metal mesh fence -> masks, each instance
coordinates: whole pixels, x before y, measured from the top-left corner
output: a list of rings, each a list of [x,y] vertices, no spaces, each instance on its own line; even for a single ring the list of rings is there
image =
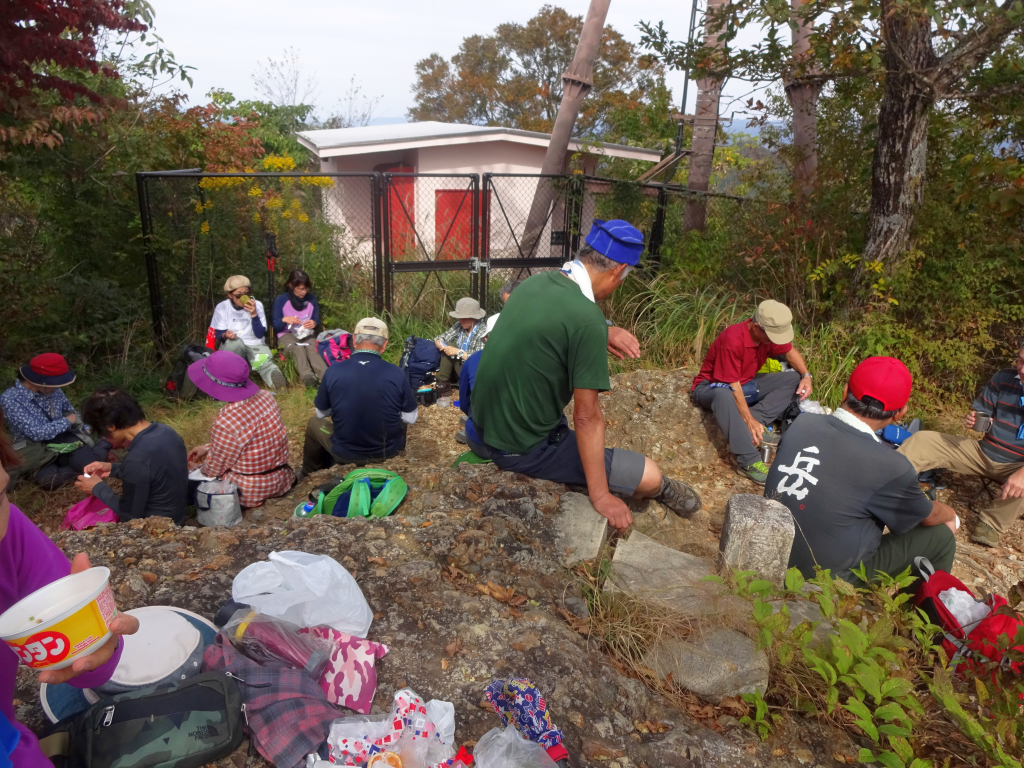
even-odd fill
[[[643,231],[649,246],[643,263],[656,269],[659,256],[684,248],[686,221],[694,215],[693,202],[702,203],[710,227],[735,217],[740,200],[726,196],[698,195],[665,185],[617,181],[580,175],[556,177],[507,174],[440,175],[395,173],[341,174],[205,174],[198,171],[138,174],[141,216],[146,240],[154,329],[164,350],[203,340],[215,305],[224,298],[222,284],[231,274],[247,275],[269,318],[272,300],[283,291],[288,272],[297,268],[309,273],[327,325],[355,322],[364,311],[387,312],[392,319],[447,320],[447,313],[463,295],[480,299],[489,313],[501,310],[500,289],[506,282],[560,266],[578,250],[595,219],[626,219]]]

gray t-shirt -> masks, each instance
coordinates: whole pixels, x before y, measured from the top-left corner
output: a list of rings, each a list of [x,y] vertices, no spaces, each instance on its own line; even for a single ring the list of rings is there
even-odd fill
[[[788,566],[799,568],[806,577],[813,577],[815,562],[836,576],[848,577],[849,570],[874,554],[880,543],[884,525],[894,534],[905,534],[931,514],[932,505],[919,486],[917,475],[909,461],[886,444],[877,442],[870,435],[842,422],[835,416],[801,414],[785,433],[767,478],[764,497],[777,500],[790,509],[796,521],[796,534]]]

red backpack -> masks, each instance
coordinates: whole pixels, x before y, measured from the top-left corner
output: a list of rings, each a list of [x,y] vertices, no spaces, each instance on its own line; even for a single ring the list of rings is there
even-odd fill
[[[1013,640],[1024,623],[1019,614],[1011,616],[997,613],[998,609],[1008,605],[1008,601],[1001,596],[992,594],[983,602],[992,610],[983,618],[968,627],[963,627],[940,599],[940,593],[950,589],[960,590],[977,599],[968,587],[950,573],[936,570],[926,558],[920,557],[915,559],[915,564],[922,575],[923,580],[915,597],[915,604],[925,612],[933,623],[943,628],[944,632],[942,647],[951,661],[951,666],[960,665],[961,670],[983,670],[985,662],[997,662],[1004,668],[1020,675],[1024,669],[1024,662],[1015,662],[1007,658],[1006,651],[1000,651],[999,642],[1002,637]],[[1006,649],[1024,653],[1024,644]]]

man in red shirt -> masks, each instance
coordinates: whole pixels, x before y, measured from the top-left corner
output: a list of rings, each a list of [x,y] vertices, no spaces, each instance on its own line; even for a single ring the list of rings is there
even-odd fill
[[[792,314],[788,307],[774,300],[766,300],[759,305],[753,319],[729,326],[714,340],[693,383],[692,397],[699,406],[712,412],[726,437],[739,466],[750,479],[762,485],[766,482],[768,469],[756,449],[765,441],[764,428],[780,416],[795,398],[804,399],[812,393],[812,378],[801,355],[793,346]],[[793,370],[775,373],[757,374],[768,358],[784,356]]]

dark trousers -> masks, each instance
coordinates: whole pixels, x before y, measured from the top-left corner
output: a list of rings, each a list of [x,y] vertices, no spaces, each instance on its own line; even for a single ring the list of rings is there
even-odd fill
[[[87,465],[95,461],[106,461],[111,446],[109,442],[101,439],[96,445],[89,445],[82,436],[74,432],[66,432],[46,442],[26,441],[24,446],[17,450],[23,464],[14,471],[10,472],[11,478],[9,487],[13,488],[17,480],[23,477],[30,477],[42,488],[52,490],[75,481]],[[83,442],[82,446],[69,453],[58,453],[46,448],[48,444],[74,443]]]
[[[760,460],[760,455],[754,446],[749,428],[740,415],[732,390],[727,387],[712,387],[703,382],[694,390],[694,398],[700,407],[711,412],[728,440],[730,449],[741,467],[746,467]],[[795,370],[776,373],[762,374],[755,377],[759,390],[759,400],[748,408],[754,419],[767,426],[780,416],[795,398],[796,389],[801,377]]]
[[[921,556],[926,557],[936,569],[949,572],[952,568],[956,549],[956,542],[953,532],[946,525],[918,526],[905,534],[899,535],[890,533],[883,535],[879,547],[872,556],[864,561],[865,573],[870,582],[877,574],[882,573],[895,577],[913,564],[914,559]],[[833,574],[859,585],[861,580],[845,574]]]
[[[337,464],[354,464],[360,467],[372,462],[378,462],[391,458],[402,451],[398,450],[386,455],[382,450],[381,454],[370,458],[364,457],[341,457],[334,453],[331,442],[331,438],[333,434],[333,421],[313,416],[307,423],[303,451],[302,475],[305,476],[319,470],[326,469]]]
[[[453,379],[458,382],[464,361],[461,359],[448,357],[447,355],[442,354],[436,378],[438,383],[448,382]]]

